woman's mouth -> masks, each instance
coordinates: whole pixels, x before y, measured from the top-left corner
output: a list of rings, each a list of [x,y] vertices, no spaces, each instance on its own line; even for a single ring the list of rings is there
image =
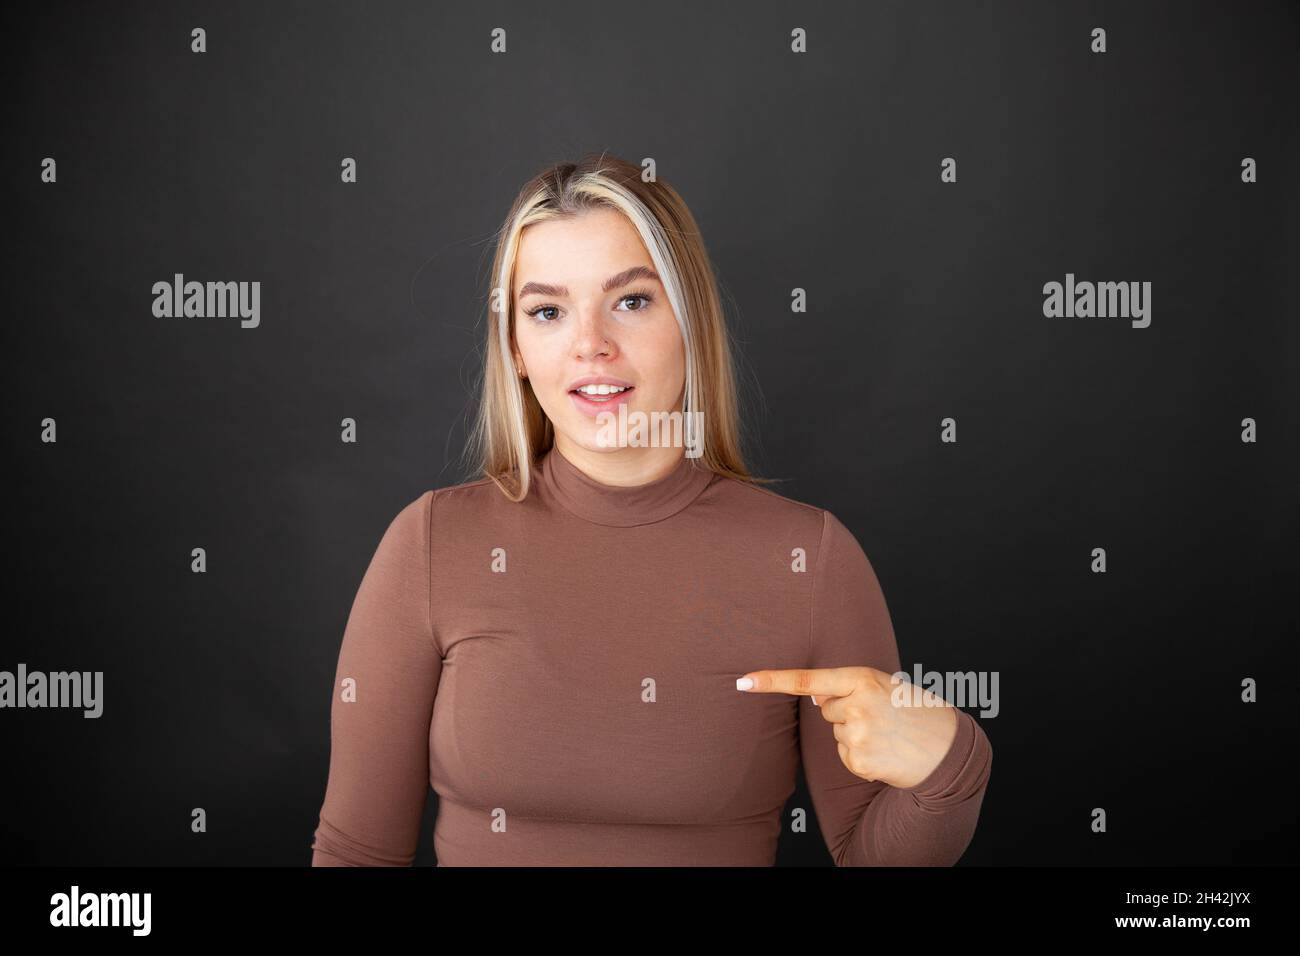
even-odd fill
[[[594,417],[603,411],[612,411],[619,405],[625,403],[633,390],[633,386],[622,387],[605,385],[585,386],[570,391],[569,394],[575,406],[583,413]]]

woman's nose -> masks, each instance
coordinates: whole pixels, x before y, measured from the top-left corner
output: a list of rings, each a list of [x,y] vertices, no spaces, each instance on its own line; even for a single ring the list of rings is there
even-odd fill
[[[614,345],[606,325],[607,319],[600,311],[593,309],[583,311],[580,315],[575,335],[574,350],[580,357],[589,358],[597,354],[613,355]]]

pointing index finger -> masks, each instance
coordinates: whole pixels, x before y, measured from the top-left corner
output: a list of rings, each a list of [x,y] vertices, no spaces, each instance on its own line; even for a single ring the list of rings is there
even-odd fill
[[[846,696],[853,691],[855,684],[848,668],[802,668],[801,669],[761,670],[749,672],[737,680],[737,689],[749,692],[782,693],[802,696],[807,695],[818,697],[835,697]],[[746,680],[751,682],[747,687]]]

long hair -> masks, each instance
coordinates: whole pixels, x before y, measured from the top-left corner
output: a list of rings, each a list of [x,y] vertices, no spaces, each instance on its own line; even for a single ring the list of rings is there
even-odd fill
[[[677,192],[663,180],[644,182],[639,166],[604,153],[589,154],[576,163],[562,163],[543,170],[522,187],[498,233],[489,289],[484,359],[476,385],[480,403],[468,446],[474,472],[490,479],[514,502],[527,497],[533,465],[554,444],[554,431],[530,385],[516,374],[513,362],[515,268],[522,230],[534,223],[577,216],[593,208],[606,207],[622,213],[636,229],[660,277],[677,320],[685,348],[685,384],[682,413],[687,426],[703,412],[702,452],[698,461],[715,472],[755,484],[767,481],[750,474],[743,460],[740,413],[732,351],[712,265],[691,212]]]

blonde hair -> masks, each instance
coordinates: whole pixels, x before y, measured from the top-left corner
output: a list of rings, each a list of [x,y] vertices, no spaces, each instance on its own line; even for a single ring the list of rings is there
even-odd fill
[[[730,343],[712,266],[693,216],[679,194],[664,180],[644,182],[639,166],[603,153],[546,168],[522,187],[497,237],[491,276],[484,360],[476,385],[480,403],[468,446],[474,473],[490,479],[514,502],[527,497],[533,465],[554,444],[554,430],[531,388],[517,375],[513,359],[514,308],[513,281],[522,230],[534,223],[577,216],[593,208],[610,208],[622,213],[635,228],[650,255],[676,317],[685,347],[686,374],[682,413],[687,426],[703,411],[704,434],[699,462],[717,473],[756,484],[767,480],[750,475],[743,460],[740,411]]]

